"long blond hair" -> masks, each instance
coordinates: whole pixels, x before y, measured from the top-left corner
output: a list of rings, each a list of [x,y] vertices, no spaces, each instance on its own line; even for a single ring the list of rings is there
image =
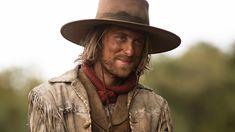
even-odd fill
[[[90,30],[87,35],[81,42],[81,43],[84,47],[83,53],[81,54],[77,60],[77,61],[81,61],[81,62],[89,65],[93,65],[94,63],[98,61],[99,58],[101,58],[102,48],[102,40],[105,33],[105,30],[111,26],[113,25],[100,25]],[[138,76],[139,76],[144,73],[144,70],[148,69],[150,58],[150,54],[148,54],[149,44],[148,37],[146,36],[145,46],[142,53],[142,57],[139,64],[136,68],[135,71]]]

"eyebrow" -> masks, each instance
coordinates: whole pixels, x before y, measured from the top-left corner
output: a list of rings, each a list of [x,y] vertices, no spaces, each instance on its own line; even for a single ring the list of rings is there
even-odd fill
[[[144,39],[146,38],[146,35],[144,33],[140,32],[137,31],[137,32],[135,30],[128,30],[128,29],[119,29],[118,31],[116,31],[118,34],[125,34],[126,36],[130,36],[129,34],[133,34],[133,36],[138,36],[136,38],[140,39],[140,38],[143,38]],[[138,32],[138,33],[137,32]]]

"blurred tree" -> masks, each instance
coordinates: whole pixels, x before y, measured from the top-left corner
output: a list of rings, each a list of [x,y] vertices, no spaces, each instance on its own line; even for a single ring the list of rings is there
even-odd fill
[[[176,58],[171,58],[164,56],[160,56],[152,61],[152,65],[153,69],[142,77],[141,81],[154,89],[158,93],[159,93],[167,99],[171,107],[175,130],[177,132],[205,132],[212,131],[214,132],[231,131],[235,130],[235,104],[235,89],[234,91],[235,83],[235,67],[231,65],[230,61],[234,61],[232,57],[229,58],[227,54],[223,53],[216,48],[205,42],[202,42],[197,44],[186,52],[183,56]]]
[[[42,80],[37,77],[35,77],[33,71],[32,73],[29,69],[17,68],[11,68],[0,71],[0,128],[1,132],[26,132],[28,129],[27,125],[26,127],[27,121],[27,96],[30,89],[35,86],[39,84]]]
[[[235,66],[235,41],[232,45],[231,49],[230,50],[229,56],[230,60],[232,66]]]

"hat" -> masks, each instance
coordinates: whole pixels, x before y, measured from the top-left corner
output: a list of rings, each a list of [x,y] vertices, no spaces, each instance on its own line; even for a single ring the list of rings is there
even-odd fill
[[[149,37],[149,54],[159,53],[171,50],[179,46],[181,41],[179,37],[173,33],[159,28],[155,27],[149,25],[148,2],[145,0],[100,0],[99,3],[97,13],[95,19],[88,19],[75,21],[65,24],[61,29],[61,33],[63,37],[72,42],[76,44],[81,45],[80,41],[86,36],[90,29],[99,25],[109,24],[119,26],[125,27],[136,30],[143,31],[147,33]]]

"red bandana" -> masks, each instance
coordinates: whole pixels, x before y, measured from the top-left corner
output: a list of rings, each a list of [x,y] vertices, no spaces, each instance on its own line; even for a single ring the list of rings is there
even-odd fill
[[[101,100],[103,104],[113,103],[117,101],[116,100],[118,96],[118,94],[122,94],[127,93],[133,89],[135,87],[137,79],[135,75],[133,74],[128,78],[125,80],[123,84],[118,86],[106,87],[106,90],[105,87],[101,80],[97,77],[92,68],[87,65],[84,64],[84,66],[83,70],[85,74],[96,88],[96,89]]]

